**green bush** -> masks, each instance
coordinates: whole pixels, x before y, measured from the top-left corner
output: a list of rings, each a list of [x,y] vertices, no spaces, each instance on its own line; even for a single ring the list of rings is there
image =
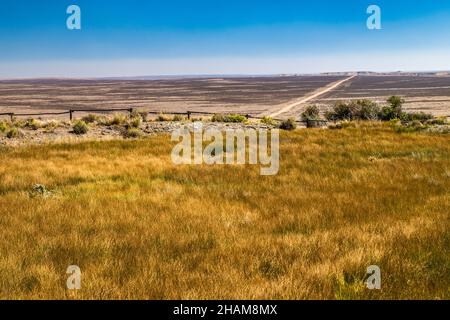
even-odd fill
[[[305,111],[301,114],[301,117],[303,121],[312,120],[316,120],[320,119],[320,112],[319,107],[315,105],[311,105],[311,106],[306,107]]]
[[[263,125],[264,124],[271,126],[275,126],[276,125],[276,121],[272,118],[268,116],[264,116],[260,121]]]
[[[222,115],[224,114],[216,114],[212,117],[211,121],[214,122],[234,123],[243,123],[247,122],[248,119],[245,116],[236,114]]]
[[[385,121],[389,121],[395,119],[400,119],[402,114],[399,110],[394,108],[390,106],[383,106],[381,110],[378,117],[381,120]]]
[[[247,117],[242,115],[234,114],[230,115],[227,115],[225,118],[225,122],[240,123],[244,123],[248,121]]]
[[[334,108],[330,111],[326,112],[325,116],[327,120],[331,121],[346,120],[352,120],[353,118],[353,112],[351,107],[350,104],[343,102],[338,102],[332,107]]]
[[[433,119],[433,115],[428,113],[421,112],[415,113],[407,113],[403,112],[400,118],[403,121],[418,121],[425,122],[429,120]]]
[[[279,126],[280,129],[285,130],[291,131],[292,130],[296,129],[297,126],[295,120],[296,119],[290,118],[289,119],[282,121],[280,125]]]
[[[397,123],[391,122],[392,129],[393,128],[396,132],[401,133],[415,132],[424,130],[428,128],[428,126],[423,124],[420,120],[415,120],[410,122],[402,124],[400,121],[395,122]]]
[[[363,120],[377,120],[381,111],[378,105],[374,102],[370,100],[366,99],[362,99],[354,101],[346,102],[339,101],[335,104],[332,109],[326,112],[325,116],[327,120],[332,121],[340,121]]]
[[[401,113],[402,105],[404,104],[405,100],[402,98],[398,96],[391,96],[391,97],[387,99],[387,101],[392,108],[395,109],[399,110]]]
[[[387,101],[389,104],[389,106],[384,106],[381,110],[379,114],[379,119],[384,121],[388,121],[394,119],[401,119],[403,115],[402,106],[405,100],[398,96],[391,96]]]
[[[10,139],[18,137],[20,133],[18,128],[14,127],[10,128],[7,132],[6,136]]]
[[[3,121],[0,121],[0,132],[6,132],[8,130],[9,126],[8,122],[4,121],[6,120],[1,120]]]
[[[427,121],[427,124],[436,125],[444,125],[448,124],[448,122],[447,117],[443,116],[439,116],[441,117],[434,118]]]
[[[78,135],[82,135],[87,133],[89,129],[87,124],[82,120],[80,120],[76,122],[73,127],[73,132]]]
[[[376,103],[372,101],[367,99],[362,99],[364,100],[358,100],[355,102],[355,106],[353,111],[354,113],[353,118],[357,120],[377,120],[380,112],[380,108]]]

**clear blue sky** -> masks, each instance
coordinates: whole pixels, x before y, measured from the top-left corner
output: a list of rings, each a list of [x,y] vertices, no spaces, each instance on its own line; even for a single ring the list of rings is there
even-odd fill
[[[303,73],[333,71],[371,70],[378,71],[413,70],[450,70],[450,0],[419,1],[393,0],[308,1],[294,0],[163,0],[156,1],[150,0],[71,0],[1,0],[0,5],[0,77],[69,76],[118,76],[172,74]],[[71,31],[66,28],[66,8],[73,3],[81,7],[83,30]],[[371,4],[378,4],[382,11],[382,30],[371,31],[366,28],[366,9]]]

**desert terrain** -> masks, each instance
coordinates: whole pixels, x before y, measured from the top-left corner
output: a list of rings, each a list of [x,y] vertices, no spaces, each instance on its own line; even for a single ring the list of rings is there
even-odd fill
[[[0,81],[0,113],[8,112],[25,113],[66,110],[72,108],[78,109],[133,108],[164,113],[194,111],[221,113],[238,113],[256,116],[275,115],[280,118],[297,117],[308,104],[320,104],[322,111],[339,100],[361,99],[366,98],[382,103],[390,96],[399,95],[405,99],[405,109],[409,111],[425,111],[437,116],[450,115],[450,76],[420,75],[382,75],[356,76],[351,78],[347,75],[319,75],[317,76],[280,76],[258,77],[213,78],[152,80],[26,80]]]

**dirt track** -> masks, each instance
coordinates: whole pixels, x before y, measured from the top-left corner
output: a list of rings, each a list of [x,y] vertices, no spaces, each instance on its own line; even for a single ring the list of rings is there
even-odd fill
[[[355,76],[351,76],[351,77],[333,83],[323,88],[317,90],[311,94],[287,105],[283,107],[279,110],[269,115],[269,116],[274,118],[278,116],[291,111],[291,110],[301,106],[308,102],[313,100],[337,88],[346,82],[350,81],[351,79],[355,78]]]

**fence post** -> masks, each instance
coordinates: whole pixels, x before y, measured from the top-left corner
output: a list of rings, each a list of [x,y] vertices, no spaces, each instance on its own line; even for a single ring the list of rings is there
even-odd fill
[[[10,118],[11,122],[13,122],[14,114],[15,113],[10,113]]]
[[[74,120],[73,119],[73,110],[69,110],[70,117],[70,121]]]
[[[189,111],[187,111],[187,119],[190,120],[191,118],[191,112]]]

